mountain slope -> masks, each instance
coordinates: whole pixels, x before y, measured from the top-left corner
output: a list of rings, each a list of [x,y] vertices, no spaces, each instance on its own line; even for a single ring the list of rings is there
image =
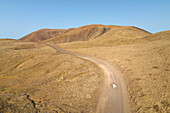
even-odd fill
[[[50,47],[32,42],[27,42],[8,40],[0,40],[0,113],[57,113],[82,113],[80,112],[89,113],[94,113],[96,107],[99,94],[101,80],[103,79],[102,70],[93,63],[84,60],[70,55],[63,54],[57,51]]]
[[[125,26],[107,25],[96,24],[92,25],[88,25],[77,28],[65,29],[43,29],[39,30],[27,35],[20,39],[19,40],[35,42],[43,41],[44,42],[57,43],[61,43],[79,41],[86,41],[91,40],[105,42],[112,42],[116,40],[123,39],[130,39],[139,38],[150,34],[150,33],[142,29],[136,27],[130,26]]]
[[[88,25],[86,26],[80,27],[73,30],[69,32],[59,36],[57,36],[45,41],[46,42],[64,43],[65,42],[81,41],[85,41],[96,38],[100,36],[106,32],[110,30],[110,27],[107,27],[103,25]]]
[[[128,40],[120,44],[119,40],[121,40],[121,38],[116,42],[106,43],[106,40],[102,40],[105,38],[102,38],[98,41],[93,41],[93,43],[90,41],[82,42],[78,42],[57,44],[62,48],[68,51],[96,58],[102,59],[110,63],[119,67],[126,82],[127,83],[131,108],[132,113],[169,113],[170,105],[169,107],[170,97],[169,92],[170,68],[170,31],[165,31],[157,33],[148,35],[140,38],[140,37],[131,39],[129,40],[134,40],[130,44]],[[110,40],[117,37],[104,37]],[[110,30],[108,33],[112,31]],[[126,37],[129,38],[131,37]]]
[[[141,29],[131,26],[124,26],[106,25],[86,25],[88,26],[83,26],[75,29],[69,32],[62,35],[57,36],[52,38],[48,40],[45,40],[45,42],[50,42],[61,43],[77,41],[85,41],[90,40],[97,39],[97,41],[101,39],[103,40],[107,40],[107,38],[112,38],[113,36],[113,40],[120,37],[121,38],[122,38],[122,36],[126,38],[135,37],[133,38],[145,36],[149,34],[151,34],[150,33]],[[117,37],[118,35],[119,37]],[[108,41],[110,41],[109,39]]]
[[[163,40],[170,40],[170,30],[165,31],[160,32],[150,35],[149,35],[143,38],[145,38],[145,39],[150,41]]]
[[[20,40],[34,42],[43,41],[41,40],[46,40],[53,37],[66,33],[74,29],[72,28],[70,29],[42,29],[31,33],[19,39]]]
[[[122,42],[120,41],[134,40],[138,39],[151,34],[151,33],[148,32],[138,28],[131,26],[127,26],[129,27],[112,27],[112,29],[108,32],[101,36],[95,39],[94,41],[105,43],[110,43],[119,42],[117,41]]]

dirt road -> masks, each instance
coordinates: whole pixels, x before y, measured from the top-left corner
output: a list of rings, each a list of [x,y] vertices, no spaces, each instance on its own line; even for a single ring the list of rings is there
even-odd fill
[[[66,51],[60,48],[55,45],[51,44],[45,44],[63,53],[73,55],[87,60],[93,62],[99,66],[104,72],[105,77],[104,78],[103,82],[101,86],[100,93],[101,91],[100,96],[98,101],[97,110],[96,108],[96,113],[129,113],[128,98],[128,94],[126,89],[126,85],[125,85],[121,75],[120,71],[119,71],[114,67],[116,66],[111,66],[111,65],[104,61],[93,58],[78,54]],[[118,87],[114,88],[112,86],[112,82],[114,81]]]

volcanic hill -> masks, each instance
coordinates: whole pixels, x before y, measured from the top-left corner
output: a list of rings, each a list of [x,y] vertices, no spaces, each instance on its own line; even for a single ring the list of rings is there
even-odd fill
[[[53,37],[58,36],[62,34],[66,33],[74,29],[75,28],[71,28],[69,29],[42,29],[31,33],[19,39],[20,40],[24,41],[37,42],[44,40],[46,40]]]
[[[95,25],[91,25],[83,26],[78,28],[66,29],[65,30],[63,29],[44,29],[36,31],[20,39],[20,40],[27,41],[37,42],[38,41],[48,42],[57,43],[73,42],[76,41],[86,41],[96,39],[100,39],[109,41],[106,37],[110,38],[111,35],[114,38],[111,40],[114,40],[120,37],[121,39],[121,36],[126,36],[126,40],[128,38],[145,36],[149,34],[151,34],[150,33],[144,30],[140,29],[136,27],[130,26],[125,26],[107,25],[103,25],[93,24]],[[118,37],[117,36],[118,34]]]

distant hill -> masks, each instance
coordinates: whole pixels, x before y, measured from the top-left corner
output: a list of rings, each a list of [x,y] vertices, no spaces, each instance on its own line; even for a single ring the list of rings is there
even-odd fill
[[[15,39],[3,38],[1,39],[0,40],[15,40]]]
[[[44,40],[46,40],[53,37],[66,33],[74,29],[75,28],[70,28],[72,29],[42,29],[31,33],[19,39],[20,40],[34,42],[38,42]]]
[[[112,27],[110,30],[110,31],[95,39],[94,41],[105,43],[109,43],[122,42],[126,41],[127,43],[127,41],[139,39],[149,35],[150,35],[152,34],[142,29],[136,27],[130,26],[122,26],[120,27]]]
[[[145,36],[152,33],[150,33],[148,32],[139,28],[131,26],[124,26],[106,25],[97,25],[99,24],[95,25],[89,25],[80,27],[73,30],[67,33],[54,37],[50,39],[44,41],[47,42],[61,43],[68,42],[81,41],[94,40],[95,38],[96,42],[98,39],[107,40],[107,37],[109,42],[110,38],[116,39],[118,37],[112,37],[115,36],[120,35],[121,37],[119,38],[126,37],[135,37],[136,39],[136,36]]]
[[[44,29],[36,31],[20,39],[21,40],[25,41],[29,41],[36,42],[41,41],[53,43],[61,43],[79,41],[95,40],[98,41],[112,41],[116,40],[120,38],[125,38],[127,39],[132,38],[136,38],[140,37],[145,36],[151,33],[139,28],[131,26],[123,26],[109,25],[93,24],[95,25],[91,25],[83,26],[78,28],[66,29]]]
[[[153,41],[158,40],[170,40],[170,30],[165,31],[160,32],[150,35],[146,36],[145,39],[150,41],[155,40]]]
[[[62,43],[66,42],[81,41],[85,41],[96,38],[102,35],[111,29],[110,28],[109,26],[99,25],[88,25],[86,26],[80,27],[73,30],[69,32],[59,36],[54,37],[48,40],[45,40],[45,42],[49,42]]]

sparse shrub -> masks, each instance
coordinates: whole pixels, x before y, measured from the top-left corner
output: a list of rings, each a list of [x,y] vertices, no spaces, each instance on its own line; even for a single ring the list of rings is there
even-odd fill
[[[6,88],[2,88],[1,90],[0,88],[0,91],[4,91],[5,89]]]
[[[157,105],[155,105],[153,106],[154,110],[158,112],[159,110],[159,106]]]
[[[33,49],[37,47],[33,44],[23,44],[21,45],[16,45],[18,46],[14,47],[14,50],[18,50],[29,49]]]
[[[46,71],[46,74],[50,73],[50,70],[48,68]]]
[[[158,69],[158,66],[153,66],[154,69]]]
[[[170,103],[169,103],[166,101],[161,101],[161,104],[166,108],[170,107]]]

